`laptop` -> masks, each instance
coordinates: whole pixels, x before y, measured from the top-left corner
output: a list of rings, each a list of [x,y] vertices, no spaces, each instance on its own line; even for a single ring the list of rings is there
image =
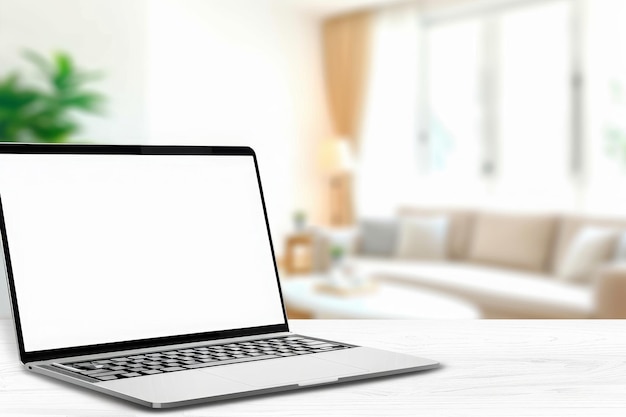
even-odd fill
[[[287,320],[255,152],[247,147],[0,144],[0,224],[5,264],[20,357],[27,370],[153,408],[165,408],[333,384],[437,368],[433,360],[292,333]]]

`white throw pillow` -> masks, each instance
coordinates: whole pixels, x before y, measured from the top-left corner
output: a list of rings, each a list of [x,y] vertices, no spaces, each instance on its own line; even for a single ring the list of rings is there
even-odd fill
[[[399,230],[396,257],[406,259],[435,260],[441,260],[447,257],[448,218],[444,217],[422,217],[420,218],[405,218],[401,220]]]
[[[566,251],[557,271],[557,276],[561,279],[567,281],[581,283],[589,282],[594,272],[601,264],[609,259],[614,250],[618,232],[613,229],[589,226],[581,229],[574,238]]]

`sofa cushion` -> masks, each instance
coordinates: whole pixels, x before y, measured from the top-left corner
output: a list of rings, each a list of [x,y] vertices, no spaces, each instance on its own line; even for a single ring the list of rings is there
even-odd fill
[[[510,267],[530,271],[542,271],[546,269],[548,259],[555,232],[556,219],[552,216],[536,215],[483,213],[478,215],[475,225],[469,253],[469,260],[481,263]]]
[[[396,252],[396,257],[407,259],[436,260],[444,260],[447,256],[447,239],[448,221],[446,217],[426,217],[422,218],[404,218],[400,222]]]
[[[414,284],[417,288],[422,287],[439,290],[465,299],[475,303],[486,311],[506,312],[506,317],[523,318],[589,318],[593,313],[593,292],[590,287],[571,284],[551,279],[546,279],[546,275],[464,263],[413,261],[368,259],[360,257],[350,261],[356,273],[366,276],[398,280]]]
[[[618,237],[618,232],[611,228],[590,226],[586,226],[580,230],[572,241],[563,258],[558,268],[557,273],[559,279],[571,282],[589,282],[594,272],[613,255]]]
[[[362,220],[359,225],[359,241],[357,251],[361,254],[371,256],[390,257],[394,255],[397,247],[399,222],[395,220],[371,220]]]
[[[398,211],[398,215],[402,218],[413,217],[418,218],[438,216],[446,217],[448,221],[447,246],[447,254],[450,259],[455,260],[465,260],[468,255],[468,248],[473,226],[475,215],[474,211],[457,209],[433,208],[407,207],[403,207]]]

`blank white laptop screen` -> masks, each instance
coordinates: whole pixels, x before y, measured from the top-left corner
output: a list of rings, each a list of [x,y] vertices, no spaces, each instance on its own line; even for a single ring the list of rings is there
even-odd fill
[[[284,319],[253,157],[249,155],[22,155],[0,154],[0,191],[26,352],[32,351],[280,324]]]

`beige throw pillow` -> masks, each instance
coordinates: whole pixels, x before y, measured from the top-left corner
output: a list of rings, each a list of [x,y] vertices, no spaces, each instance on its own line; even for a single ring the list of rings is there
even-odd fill
[[[484,263],[533,271],[540,271],[545,269],[555,231],[555,220],[553,216],[537,215],[507,214],[484,213],[478,216],[470,246],[469,259],[476,262]]]
[[[588,226],[581,229],[576,235],[567,249],[557,271],[557,275],[559,279],[570,282],[581,283],[589,282],[593,274],[598,267],[609,259],[613,253],[618,236],[618,232],[614,229]]]
[[[400,224],[396,254],[398,258],[406,259],[427,260],[444,260],[447,256],[448,219],[444,217],[424,217],[422,218],[405,218],[401,220]]]

